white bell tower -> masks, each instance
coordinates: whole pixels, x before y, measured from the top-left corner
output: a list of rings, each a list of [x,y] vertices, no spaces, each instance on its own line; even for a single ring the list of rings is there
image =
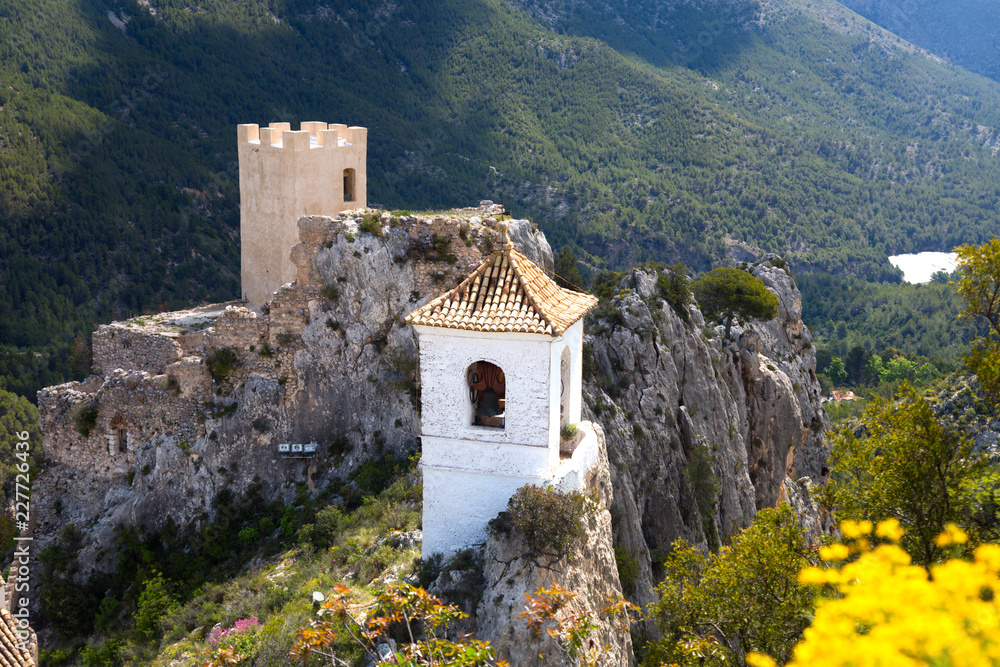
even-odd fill
[[[487,522],[507,507],[508,500],[521,485],[549,482],[560,461],[560,428],[581,420],[583,316],[598,303],[595,297],[561,288],[528,258],[513,249],[502,222],[502,244],[468,277],[455,288],[424,305],[405,318],[418,333],[420,353],[422,467],[423,471],[423,555],[450,553],[484,541]]]

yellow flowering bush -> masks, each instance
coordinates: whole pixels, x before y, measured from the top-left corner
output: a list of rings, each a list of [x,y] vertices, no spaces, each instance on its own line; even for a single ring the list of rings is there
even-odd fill
[[[829,564],[824,567],[805,567],[799,575],[801,583],[832,588],[835,596],[819,600],[813,621],[794,650],[789,667],[904,667],[922,665],[953,667],[1000,665],[1000,551],[1000,544],[982,544],[974,550],[971,560],[953,559],[930,566],[929,570],[913,564],[910,555],[898,544],[904,535],[898,521],[889,520],[874,526],[869,522],[844,522],[842,532],[849,543],[825,546],[820,555]],[[957,549],[967,542],[969,536],[952,523],[936,540],[941,549]],[[773,667],[777,663],[765,654],[749,654],[746,661],[754,667]],[[872,540],[881,542],[872,548]]]

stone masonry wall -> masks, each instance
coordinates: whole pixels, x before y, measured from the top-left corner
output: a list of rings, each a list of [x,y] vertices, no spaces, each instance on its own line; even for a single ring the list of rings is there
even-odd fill
[[[204,432],[204,427],[199,425],[200,401],[183,397],[177,387],[170,384],[167,374],[154,376],[145,372],[116,369],[103,378],[99,385],[74,382],[43,389],[38,394],[41,422],[47,446],[45,454],[49,460],[87,469],[102,476],[124,474],[135,459],[135,447],[161,434],[191,442]],[[89,411],[93,416],[89,421],[82,414]]]
[[[134,370],[143,370],[155,373],[163,373],[166,366],[180,359],[182,355],[182,348],[173,337],[128,328],[127,324],[115,323],[107,325],[102,325],[92,336],[93,367],[97,373],[109,372],[115,369]]]

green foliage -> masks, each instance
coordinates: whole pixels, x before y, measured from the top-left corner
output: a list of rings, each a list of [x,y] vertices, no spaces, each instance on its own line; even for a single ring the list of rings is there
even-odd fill
[[[79,651],[80,663],[86,667],[112,667],[118,665],[123,664],[123,642],[114,638],[94,644],[87,644]]]
[[[84,438],[89,437],[92,430],[96,425],[99,414],[99,409],[96,401],[91,400],[83,402],[76,406],[74,413],[74,422],[77,430]]]
[[[42,617],[61,632],[71,636],[85,635],[93,629],[94,614],[101,596],[99,584],[80,585],[73,581],[79,570],[77,555],[82,547],[83,533],[72,524],[68,524],[62,529],[57,538],[39,553],[38,559],[41,566],[37,581],[38,600]]]
[[[230,348],[221,348],[214,351],[204,360],[213,378],[216,382],[220,382],[224,380],[242,364],[235,351]]]
[[[914,5],[871,3],[860,0],[845,0],[842,4],[911,43],[944,58],[955,64],[996,80],[1000,80],[1000,67],[988,36],[990,27],[1000,22],[1000,7],[992,3],[956,2],[938,6],[919,3]]]
[[[379,237],[383,236],[380,213],[376,211],[364,214],[360,220],[358,227],[359,232],[369,234],[373,236]]]
[[[615,546],[614,549],[616,564],[623,591],[627,597],[635,594],[640,571],[640,567],[637,560],[633,557],[627,548],[623,546]]]
[[[650,609],[650,616],[657,622],[663,637],[652,644],[643,664],[651,666],[675,663],[682,665],[739,665],[749,650],[767,652],[781,662],[788,659],[803,630],[809,625],[813,602],[813,593],[798,583],[798,571],[809,562],[809,552],[794,514],[786,504],[776,509],[766,508],[760,511],[755,522],[716,554],[707,555],[680,540],[673,545],[673,551],[664,565],[666,576],[657,588],[659,599]],[[702,660],[693,654],[698,650],[711,659]]]
[[[744,271],[727,267],[718,267],[693,283],[693,289],[703,313],[710,320],[721,316],[725,322],[725,336],[729,338],[732,320],[737,316],[743,321],[750,319],[770,319],[776,316],[778,311],[777,297],[768,289],[761,280]]]
[[[920,366],[928,362],[944,373],[958,369],[972,339],[981,332],[976,323],[958,318],[962,304],[953,284],[911,284],[895,282],[874,283],[850,277],[812,273],[796,276],[796,282],[802,293],[803,319],[812,329],[817,349],[845,359],[853,348],[862,348],[866,354],[879,353],[883,359],[904,356]]]
[[[33,479],[33,472],[41,461],[41,434],[38,411],[27,399],[0,389],[0,507],[10,508],[17,497],[17,475],[26,469],[20,466],[27,464],[28,478]],[[13,539],[16,533],[13,517],[5,512],[0,517],[0,562],[9,563],[14,544]],[[30,489],[21,489],[23,501],[30,493]]]
[[[703,531],[711,547],[716,548],[719,544],[719,538],[714,519],[714,507],[720,490],[719,481],[713,471],[714,459],[709,448],[704,446],[698,446],[693,448],[688,457],[688,462],[683,472],[684,485],[690,492],[693,502],[693,506],[700,515]]]
[[[495,534],[515,533],[523,537],[530,549],[539,554],[558,555],[567,553],[584,534],[584,522],[594,513],[594,501],[586,495],[576,491],[565,493],[551,487],[539,487],[528,484],[518,489],[508,502],[508,509],[489,522],[489,530]]]
[[[326,285],[321,289],[321,294],[330,302],[337,302],[340,297],[340,292],[338,288],[334,285]]]
[[[389,484],[406,466],[406,461],[397,459],[390,455],[385,455],[379,459],[366,461],[351,475],[351,479],[364,495],[375,495],[383,491]]]
[[[0,292],[0,374],[4,388],[29,397],[41,386],[86,374],[72,343],[102,320],[238,296],[238,185],[232,123],[264,108],[294,118],[323,114],[379,129],[369,148],[369,194],[391,207],[426,209],[461,205],[489,195],[540,221],[556,248],[572,245],[588,272],[654,259],[685,262],[700,269],[722,262],[732,242],[757,251],[787,252],[792,264],[874,278],[893,276],[884,254],[985,240],[995,229],[1000,168],[987,143],[968,128],[997,126],[998,87],[942,64],[873,43],[866,32],[832,31],[803,11],[757,22],[753,3],[737,3],[721,17],[710,8],[686,4],[653,21],[642,3],[547,16],[544,26],[499,0],[437,3],[432,11],[400,4],[387,16],[379,3],[333,1],[329,10],[352,21],[326,21],[308,1],[221,3],[193,12],[175,0],[160,2],[155,13],[130,1],[112,8],[131,16],[124,36],[108,24],[106,4],[13,0],[5,14],[0,63],[0,127],[4,127],[0,211],[8,233],[0,243],[4,263]],[[710,45],[702,46],[706,22],[713,26]],[[503,96],[482,96],[481,90],[503,90]],[[250,106],[245,91],[260,92]]]
[[[834,357],[831,361],[829,367],[826,372],[834,384],[842,384],[847,378],[847,372],[842,359],[838,357]]]
[[[456,263],[458,259],[451,248],[452,239],[449,235],[435,234],[432,238],[431,243],[434,253],[434,258],[438,261],[452,264]]]
[[[325,549],[330,547],[337,537],[339,528],[343,521],[343,515],[337,507],[329,506],[317,512],[314,523],[305,525],[300,529],[300,540],[317,549]]]
[[[569,246],[564,246],[555,257],[554,265],[555,281],[562,287],[569,289],[579,290],[583,289],[585,282],[577,266],[577,256]]]
[[[172,585],[163,578],[162,574],[157,573],[146,581],[139,597],[135,620],[135,626],[136,630],[151,639],[160,632],[160,624],[162,619],[176,607],[177,603],[176,599],[172,592]]]
[[[419,527],[420,486],[413,486],[413,463],[390,466],[402,474],[376,496],[362,496],[351,485],[334,482],[317,496],[311,496],[303,486],[289,505],[262,500],[260,483],[254,483],[242,497],[224,489],[213,498],[214,521],[197,521],[181,528],[170,521],[161,530],[120,529],[115,547],[119,567],[112,577],[94,576],[89,584],[81,585],[73,579],[79,569],[76,558],[83,534],[70,527],[39,556],[43,564],[38,583],[42,608],[40,617],[60,630],[62,641],[74,642],[96,628],[107,641],[120,640],[125,644],[119,654],[150,657],[149,649],[160,644],[163,630],[173,628],[166,642],[175,641],[200,627],[205,632],[218,622],[225,626],[253,613],[274,623],[262,627],[261,646],[253,648],[253,655],[265,655],[277,663],[286,655],[297,625],[307,621],[312,612],[308,604],[299,608],[318,584],[308,582],[316,576],[328,578],[331,571],[367,584],[393,564],[411,561],[415,553],[386,546],[374,548],[376,538]],[[288,578],[287,570],[271,581],[254,570],[247,574],[244,565],[255,557],[273,567],[280,562],[308,568],[313,574]],[[319,548],[286,561],[296,544],[311,544]],[[109,647],[93,646],[98,657]],[[335,496],[341,499],[336,507],[329,504]]]
[[[618,294],[620,281],[625,274],[620,272],[608,271],[602,271],[595,276],[592,283],[593,294],[603,301],[609,300]]]
[[[662,298],[669,304],[681,319],[685,321],[689,320],[689,314],[687,309],[691,302],[692,293],[689,279],[687,275],[687,268],[681,263],[659,271],[657,278],[657,284]]]
[[[979,246],[963,245],[955,249],[958,256],[960,279],[957,292],[964,302],[963,318],[984,320],[988,327],[988,333],[975,341],[966,359],[967,366],[977,374],[980,383],[996,404],[1000,404],[1000,240],[993,238]]]
[[[949,521],[969,528],[968,500],[963,497],[963,489],[983,475],[984,460],[972,454],[972,446],[965,436],[939,419],[930,403],[905,385],[892,400],[874,399],[861,419],[862,429],[841,431],[832,441],[831,460],[832,477],[826,492],[829,503],[839,519],[879,521],[895,518],[906,531],[902,544],[918,563],[928,565],[938,559],[942,552],[935,540]]]
[[[249,526],[244,528],[238,533],[238,537],[241,542],[249,544],[256,543],[260,537],[259,531],[253,527]]]
[[[568,423],[561,427],[560,432],[561,439],[564,441],[568,441],[573,439],[577,435],[578,431],[578,426],[574,423]]]

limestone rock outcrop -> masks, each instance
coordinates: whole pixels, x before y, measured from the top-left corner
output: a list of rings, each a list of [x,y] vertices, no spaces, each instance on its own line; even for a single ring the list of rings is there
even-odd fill
[[[490,536],[485,545],[483,572],[485,582],[476,617],[478,637],[491,639],[498,659],[507,660],[513,665],[535,664],[538,655],[542,655],[539,665],[572,665],[564,657],[554,639],[546,634],[533,635],[520,615],[525,610],[526,594],[533,594],[540,588],[549,588],[556,584],[575,594],[569,605],[570,612],[588,612],[598,625],[591,636],[597,647],[607,647],[607,656],[599,663],[611,667],[627,667],[634,664],[631,636],[615,624],[604,611],[611,601],[623,597],[612,540],[611,506],[614,497],[604,435],[599,425],[587,425],[596,431],[599,444],[597,462],[588,468],[585,488],[596,493],[598,507],[585,521],[585,534],[570,556],[552,557],[533,553],[520,535]]]
[[[622,280],[619,294],[589,322],[585,350],[585,413],[605,426],[615,497],[610,511],[615,519],[615,542],[623,556],[638,565],[632,600],[644,605],[654,600],[655,571],[677,538],[712,549],[754,520],[758,509],[776,504],[786,477],[819,479],[825,473],[822,437],[829,423],[821,405],[810,333],[801,321],[801,299],[793,280],[774,258],[750,269],[779,297],[779,316],[768,322],[740,323],[724,341],[723,327],[709,328],[694,303],[679,313],[662,298],[655,271],[636,269]]]
[[[38,549],[71,522],[85,535],[80,576],[114,569],[113,540],[117,527],[210,521],[213,498],[224,488],[237,495],[256,485],[264,498],[292,498],[299,483],[316,490],[373,459],[418,450],[416,340],[402,317],[466,276],[493,248],[497,207],[485,202],[481,208],[425,217],[362,211],[299,220],[299,242],[291,252],[299,280],[280,288],[258,312],[238,303],[134,320],[94,338],[101,372],[84,382],[49,387],[38,395],[48,465],[38,478],[33,503]],[[480,632],[520,665],[523,594],[554,582],[578,593],[591,611],[621,591],[641,606],[653,600],[657,568],[677,538],[713,549],[752,521],[758,510],[784,499],[798,509],[804,527],[814,536],[826,528],[808,488],[825,474],[822,436],[829,423],[821,405],[811,335],[802,322],[800,293],[779,259],[772,257],[748,269],[777,294],[781,308],[771,322],[738,322],[728,340],[691,303],[678,311],[664,300],[655,269],[636,269],[623,278],[617,295],[587,316],[584,349],[584,417],[603,427],[607,450],[594,481],[607,508],[590,519],[585,551],[571,562],[533,564],[517,544],[491,540],[486,547],[486,588],[477,609]],[[528,221],[513,221],[510,235],[520,251],[551,269],[552,249]],[[600,637],[630,657],[630,639],[603,625]],[[294,455],[290,447],[316,444],[315,456]]]

